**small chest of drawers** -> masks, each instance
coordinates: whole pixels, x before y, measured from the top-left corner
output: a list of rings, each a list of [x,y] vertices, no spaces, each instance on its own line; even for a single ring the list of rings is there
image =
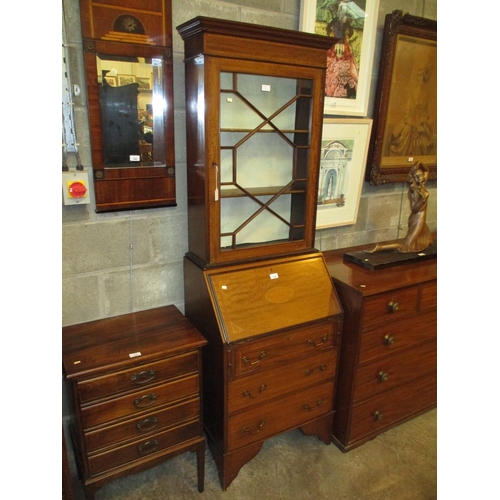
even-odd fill
[[[341,352],[340,356],[335,418],[333,428],[333,440],[344,452],[354,448],[393,426],[437,406],[437,272],[436,259],[432,259],[375,270],[366,269],[358,264],[344,260],[343,256],[346,251],[362,249],[360,248],[325,252],[324,256],[344,310],[344,326]]]
[[[201,349],[206,343],[205,339],[173,305],[67,327],[62,332],[64,373],[70,384],[75,420],[73,435],[79,473],[83,480],[87,498],[93,498],[95,491],[110,480],[149,468],[174,455],[188,451],[197,452],[199,492],[203,491],[205,440],[203,434],[201,392]]]

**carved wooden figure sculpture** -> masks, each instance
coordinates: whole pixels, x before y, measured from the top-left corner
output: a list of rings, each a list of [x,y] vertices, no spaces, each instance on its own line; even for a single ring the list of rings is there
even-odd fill
[[[411,213],[408,220],[408,232],[405,238],[402,242],[389,243],[385,244],[377,244],[372,248],[364,251],[370,253],[387,250],[395,250],[400,253],[412,253],[421,252],[431,245],[433,239],[430,231],[426,223],[426,216],[427,204],[429,193],[425,188],[425,184],[428,178],[428,168],[420,162],[416,162],[412,167],[409,174],[408,179],[409,186],[408,195],[410,201]]]

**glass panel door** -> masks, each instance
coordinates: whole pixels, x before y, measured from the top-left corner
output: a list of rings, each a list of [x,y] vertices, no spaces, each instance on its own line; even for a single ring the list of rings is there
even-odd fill
[[[220,164],[217,173],[220,201],[220,250],[233,250],[244,246],[269,244],[301,240],[305,237],[305,214],[308,173],[313,85],[313,80],[228,72],[220,72]]]

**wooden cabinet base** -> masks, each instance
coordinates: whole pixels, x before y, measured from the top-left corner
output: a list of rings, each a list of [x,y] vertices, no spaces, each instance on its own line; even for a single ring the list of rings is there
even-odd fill
[[[265,440],[261,440],[257,442],[234,451],[224,453],[212,437],[209,431],[207,431],[207,439],[210,451],[216,463],[221,486],[224,491],[229,487],[232,482],[237,476],[242,467],[250,461],[260,452]],[[315,435],[327,445],[331,443],[331,431],[333,420],[333,412],[298,427],[305,435],[311,436]]]

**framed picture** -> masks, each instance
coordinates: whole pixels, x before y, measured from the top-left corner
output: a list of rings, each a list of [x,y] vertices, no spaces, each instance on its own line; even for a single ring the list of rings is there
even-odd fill
[[[395,11],[386,16],[374,113],[373,135],[371,140],[366,178],[373,185],[395,182],[406,182],[410,169],[415,162],[419,161],[429,168],[429,179],[437,179],[437,21],[430,20]]]
[[[116,87],[117,85],[117,77],[113,76],[106,76],[104,77],[109,86]]]
[[[136,77],[136,83],[140,84],[139,85],[139,89],[142,90],[151,90],[151,81],[149,77]]]
[[[346,119],[325,118],[323,122],[321,152],[316,228],[319,229],[352,224],[356,222],[365,170],[368,148],[372,126],[372,119]]]
[[[379,4],[379,0],[301,0],[300,30],[332,37],[332,46],[327,52],[327,70],[326,77],[324,115],[367,116],[369,101]]]
[[[133,75],[127,75],[119,74],[118,77],[118,85],[121,86],[131,84],[136,82],[136,77]]]

